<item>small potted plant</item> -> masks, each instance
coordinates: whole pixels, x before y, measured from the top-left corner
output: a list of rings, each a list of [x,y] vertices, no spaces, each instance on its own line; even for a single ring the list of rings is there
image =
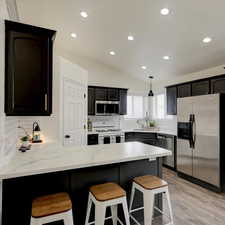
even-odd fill
[[[24,136],[20,139],[22,142],[22,147],[28,147],[30,143],[29,138],[29,136]]]
[[[149,126],[152,128],[154,128],[156,125],[155,121],[153,120],[152,119],[149,123]]]

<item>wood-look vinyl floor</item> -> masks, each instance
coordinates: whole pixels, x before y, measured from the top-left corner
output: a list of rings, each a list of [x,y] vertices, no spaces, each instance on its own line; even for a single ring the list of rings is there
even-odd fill
[[[169,189],[171,197],[172,204],[174,217],[174,224],[177,225],[225,225],[225,194],[219,194],[212,192],[197,185],[191,183],[185,180],[180,178],[173,172],[167,169],[163,169],[163,179],[169,183]],[[160,225],[170,222],[164,215],[163,219],[163,223],[159,220],[162,218],[155,219],[153,223],[155,225]],[[166,201],[164,199],[164,204],[167,215],[168,214],[168,210],[166,205]]]

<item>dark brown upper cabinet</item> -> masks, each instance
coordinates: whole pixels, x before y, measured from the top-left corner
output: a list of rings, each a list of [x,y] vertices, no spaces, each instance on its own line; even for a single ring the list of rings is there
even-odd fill
[[[191,96],[191,84],[189,83],[187,84],[179,85],[177,88],[177,96],[178,98],[187,97]]]
[[[225,77],[221,77],[219,78],[211,79],[211,92],[212,94],[217,93],[225,93]]]
[[[5,35],[6,33],[5,51],[5,112],[7,116],[49,116],[52,112],[52,69],[53,43],[56,33],[55,31],[10,21],[5,21]]]
[[[109,88],[108,91],[108,101],[119,101],[120,100],[119,93],[119,89],[113,88]]]
[[[167,114],[170,115],[176,115],[177,113],[177,87],[175,86],[171,87],[169,87],[166,89],[167,93]]]
[[[127,91],[129,90],[125,89],[121,89],[119,90],[120,100],[120,115],[126,115],[127,113]]]
[[[95,115],[95,105],[96,101],[119,101],[119,114],[122,115],[126,115],[127,113],[127,93],[128,89],[124,89],[108,87],[94,86],[88,86],[88,115]]]
[[[203,81],[197,81],[192,83],[192,96],[194,96],[205,95],[210,94],[210,82],[209,80],[205,80]]]
[[[95,115],[95,88],[91,87],[88,87],[88,115]]]

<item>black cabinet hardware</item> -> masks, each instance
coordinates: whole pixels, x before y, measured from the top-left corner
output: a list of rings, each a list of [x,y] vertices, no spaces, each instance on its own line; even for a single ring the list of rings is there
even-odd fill
[[[65,135],[65,138],[68,139],[72,136],[69,135]]]

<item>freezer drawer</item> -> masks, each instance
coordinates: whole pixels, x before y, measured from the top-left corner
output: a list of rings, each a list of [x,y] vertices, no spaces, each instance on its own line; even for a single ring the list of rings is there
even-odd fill
[[[177,171],[181,172],[190,176],[194,175],[193,174],[193,151],[191,147],[190,149],[190,145],[188,140],[178,139],[177,142]]]

